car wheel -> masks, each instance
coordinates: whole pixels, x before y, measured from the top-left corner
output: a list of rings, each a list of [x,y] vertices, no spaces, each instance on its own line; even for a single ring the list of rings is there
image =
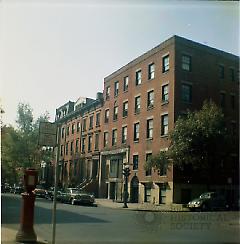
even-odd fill
[[[71,205],[75,205],[75,203],[74,199],[71,199]]]

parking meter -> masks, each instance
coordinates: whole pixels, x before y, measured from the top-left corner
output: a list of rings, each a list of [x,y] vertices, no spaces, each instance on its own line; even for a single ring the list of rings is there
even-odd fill
[[[36,188],[38,177],[38,175],[37,170],[36,170],[32,168],[29,168],[25,170],[24,175],[24,185],[27,193],[32,193],[32,191]]]

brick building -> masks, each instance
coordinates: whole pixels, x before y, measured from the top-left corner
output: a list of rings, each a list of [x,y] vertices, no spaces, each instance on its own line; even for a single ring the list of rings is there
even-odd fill
[[[96,176],[94,187],[98,188],[99,196],[117,200],[123,200],[123,181],[122,170],[125,165],[130,165],[131,173],[128,186],[131,202],[174,203],[183,202],[206,190],[206,184],[201,181],[193,181],[181,175],[174,169],[154,171],[144,171],[144,164],[149,156],[168,149],[170,142],[167,133],[172,130],[179,115],[186,114],[187,110],[193,110],[200,109],[204,100],[211,99],[222,108],[226,119],[226,126],[232,130],[235,140],[230,160],[231,165],[211,189],[234,189],[238,192],[238,171],[232,168],[238,169],[238,147],[239,101],[239,57],[177,36],[173,37],[137,58],[105,78],[104,83],[103,100],[94,100],[88,105],[84,104],[80,110],[74,110],[62,120],[64,122],[62,130],[72,130],[67,128],[80,123],[82,129],[78,137],[73,135],[62,138],[61,146],[67,150],[67,143],[80,147],[82,151],[78,154],[66,154],[62,155],[62,182],[71,183],[72,177],[70,172],[75,172],[76,180],[83,185],[90,181]],[[91,123],[91,116],[96,117],[100,112],[100,127],[93,126],[84,130],[84,124]],[[95,151],[93,144],[98,140],[98,146]],[[74,166],[79,159],[79,167]],[[66,105],[56,111],[58,112],[63,109]],[[74,105],[67,103],[69,108]],[[85,163],[80,163],[83,157]],[[78,139],[81,145],[77,144]]]
[[[223,108],[226,118],[226,123],[228,127],[236,128],[238,124],[238,68],[239,61],[238,57],[213,48],[208,47],[177,36],[174,36],[126,65],[104,79],[104,99],[103,114],[105,114],[105,120],[102,125],[103,136],[107,134],[108,140],[101,151],[102,161],[101,166],[106,169],[106,181],[107,186],[104,190],[107,197],[118,200],[122,199],[122,168],[124,163],[130,164],[131,170],[129,185],[130,201],[135,202],[147,202],[162,203],[183,202],[206,189],[206,184],[194,184],[183,178],[179,177],[173,169],[157,172],[144,170],[144,163],[150,155],[155,154],[162,150],[167,150],[169,144],[168,131],[172,130],[179,115],[185,114],[189,108],[191,110],[200,109],[205,99],[211,99]],[[238,176],[232,176],[229,171],[222,180],[222,184],[212,187],[217,188],[226,187],[228,177],[235,179],[236,185]],[[233,150],[232,158],[237,168],[238,162],[238,152]]]
[[[56,110],[56,116],[55,121],[61,125],[60,154],[60,159],[59,180],[61,187],[76,186],[83,188],[88,191],[93,192],[98,196],[98,189],[99,155],[99,141],[101,134],[100,126],[101,110],[103,101],[102,97],[102,93],[97,93],[97,99],[84,98],[82,97],[75,102],[70,101]]]

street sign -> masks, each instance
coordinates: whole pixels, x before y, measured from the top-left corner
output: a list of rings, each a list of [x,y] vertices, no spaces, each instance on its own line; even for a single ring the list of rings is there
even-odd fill
[[[45,122],[40,122],[39,129],[39,145],[44,146],[50,146],[55,147],[56,145],[56,141],[57,127],[55,123]]]

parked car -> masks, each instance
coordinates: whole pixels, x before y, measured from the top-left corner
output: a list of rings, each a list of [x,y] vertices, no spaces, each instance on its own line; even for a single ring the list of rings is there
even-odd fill
[[[46,194],[46,190],[43,186],[39,185],[38,184],[33,192],[35,193],[36,197],[45,198]]]
[[[50,187],[46,192],[45,198],[51,200],[53,200],[54,196],[54,187]],[[59,201],[61,200],[62,193],[63,193],[62,189],[58,190],[57,189],[56,200]]]
[[[3,184],[1,186],[1,191],[2,193],[6,193],[10,192],[11,188],[11,186],[7,183]]]
[[[19,185],[16,185],[11,188],[11,193],[18,194],[20,194],[24,192],[25,191],[23,186]]]
[[[67,188],[64,193],[63,191],[61,197],[61,202],[67,203],[71,203],[72,205],[79,204],[86,204],[93,205],[95,201],[94,195],[83,191],[78,189],[79,188]]]
[[[187,206],[191,211],[198,210],[204,211],[217,210],[226,210],[230,207],[229,206],[225,197],[225,196],[215,192],[207,192],[200,195],[199,198],[194,199],[187,204]]]

